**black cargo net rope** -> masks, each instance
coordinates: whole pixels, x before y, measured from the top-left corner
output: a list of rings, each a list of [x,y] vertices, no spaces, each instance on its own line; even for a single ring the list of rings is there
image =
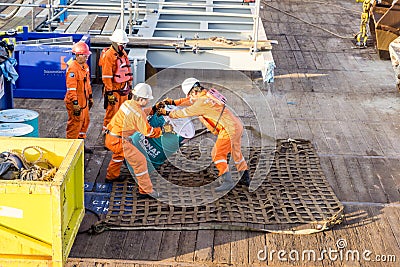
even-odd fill
[[[104,226],[108,229],[138,230],[147,229],[191,230],[202,229],[243,230],[299,234],[308,234],[328,229],[333,225],[341,223],[343,215],[343,207],[326,180],[325,176],[321,169],[318,157],[310,141],[304,140],[292,140],[278,140],[276,148],[265,149],[270,157],[261,152],[261,147],[249,147],[244,154],[249,156],[248,161],[251,175],[254,181],[260,181],[260,186],[253,192],[249,192],[246,187],[239,184],[227,194],[211,203],[196,207],[190,206],[190,201],[213,197],[214,191],[189,190],[196,187],[210,183],[217,178],[217,171],[212,165],[196,173],[182,171],[169,162],[164,163],[157,171],[164,178],[177,185],[185,186],[185,190],[179,192],[173,191],[162,183],[157,189],[171,202],[179,205],[168,205],[153,199],[137,200],[138,189],[134,182],[114,183],[111,195],[109,209],[105,219],[97,224]],[[183,146],[180,152],[190,159],[194,159],[187,164],[202,164],[195,159],[201,157],[198,147]],[[232,177],[238,177],[237,173],[232,171]],[[236,169],[231,165],[231,170]],[[157,179],[152,183],[157,184]]]

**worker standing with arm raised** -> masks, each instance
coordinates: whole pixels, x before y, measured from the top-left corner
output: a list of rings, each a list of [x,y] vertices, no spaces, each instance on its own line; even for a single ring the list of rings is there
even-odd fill
[[[85,139],[86,137],[90,121],[89,111],[93,105],[92,90],[90,80],[90,72],[89,67],[86,62],[91,54],[88,45],[84,42],[78,42],[73,45],[72,51],[75,55],[75,59],[69,64],[66,74],[66,83],[67,91],[64,100],[68,113],[68,117],[66,133],[66,137],[69,139]],[[92,153],[92,150],[85,147],[85,153]]]
[[[145,136],[151,138],[156,138],[161,136],[163,132],[173,132],[171,127],[160,128],[160,127],[155,128],[151,127],[147,120],[147,115],[156,112],[156,106],[147,108],[144,108],[153,97],[150,85],[143,83],[138,83],[132,91],[133,96],[132,100],[125,101],[107,126],[105,141],[105,145],[109,150],[113,152],[112,158],[107,169],[106,182],[123,181],[120,178],[120,168],[124,160],[133,168],[139,189],[139,198],[159,197],[159,195],[153,188],[148,171],[146,157],[140,150],[133,145],[128,137],[138,131]]]
[[[227,159],[228,153],[231,153],[237,169],[241,176],[239,183],[244,185],[249,186],[250,180],[247,164],[241,152],[241,138],[243,131],[243,127],[239,119],[222,103],[215,98],[205,89],[201,86],[199,81],[195,78],[188,78],[182,84],[182,89],[187,97],[175,100],[169,99],[165,99],[163,102],[168,105],[189,105],[186,108],[169,112],[164,109],[160,109],[158,113],[162,115],[167,115],[172,118],[180,118],[198,116],[201,122],[214,134],[218,136],[215,144],[212,150],[212,159],[218,170],[223,181],[222,185],[214,189],[217,191],[226,191],[232,189],[235,185],[230,174]]]
[[[110,38],[111,42],[111,46],[103,51],[99,60],[99,64],[102,68],[102,79],[104,86],[104,107],[106,110],[103,122],[103,130],[105,130],[107,125],[124,101],[128,100],[128,95],[131,91],[133,78],[129,60],[127,54],[124,50],[129,40],[126,33],[121,29],[116,29]]]

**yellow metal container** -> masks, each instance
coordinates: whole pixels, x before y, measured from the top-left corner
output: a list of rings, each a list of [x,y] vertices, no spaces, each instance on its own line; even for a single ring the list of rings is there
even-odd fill
[[[63,266],[67,258],[84,215],[84,163],[83,140],[66,139],[11,137],[0,137],[0,152],[8,150],[16,150],[20,152],[26,147],[34,145],[42,149],[44,158],[59,168],[53,180],[48,182],[36,181],[6,180],[0,180],[0,266]],[[27,149],[25,153],[27,160],[34,161],[41,155],[35,149]]]

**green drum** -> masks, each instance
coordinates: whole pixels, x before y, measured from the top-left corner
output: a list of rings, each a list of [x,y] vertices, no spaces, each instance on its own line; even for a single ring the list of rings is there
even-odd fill
[[[192,124],[189,119],[183,122],[181,118],[180,120],[179,125],[184,125],[185,131],[184,137],[178,134],[167,133],[158,138],[149,138],[137,132],[130,137],[134,145],[146,156],[148,163],[148,168],[149,172],[151,172],[164,163],[167,158],[178,150],[182,143],[185,138],[190,138],[191,132],[194,136],[194,128]],[[169,118],[161,116],[154,115],[149,118],[149,122],[152,127],[160,127],[164,125],[166,121],[166,119],[170,120]],[[173,124],[174,120],[169,121],[174,127],[174,129],[180,129],[175,120],[175,125]],[[132,169],[129,165],[128,167],[132,173]]]

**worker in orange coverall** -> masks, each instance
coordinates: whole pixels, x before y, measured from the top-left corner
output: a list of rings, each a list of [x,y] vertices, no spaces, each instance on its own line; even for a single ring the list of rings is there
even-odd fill
[[[220,186],[215,189],[217,191],[224,191],[232,189],[235,184],[230,174],[227,159],[228,153],[231,153],[237,169],[241,176],[239,183],[244,185],[249,186],[250,180],[247,164],[241,152],[241,138],[243,131],[243,127],[239,119],[223,104],[217,101],[201,86],[199,81],[195,78],[188,78],[182,84],[182,90],[188,97],[174,100],[168,98],[162,101],[168,105],[180,105],[184,106],[189,105],[186,108],[169,112],[164,109],[159,109],[158,114],[167,115],[172,118],[181,118],[195,116],[199,116],[200,121],[214,134],[218,136],[215,144],[212,150],[212,159],[218,170],[223,182]]]
[[[154,113],[160,104],[148,108],[144,108],[148,103],[150,99],[153,99],[151,86],[144,83],[138,83],[132,91],[134,99],[125,101],[107,126],[105,141],[105,145],[113,154],[107,170],[106,178],[106,182],[123,181],[120,177],[120,169],[125,159],[129,165],[133,168],[139,189],[139,193],[138,198],[147,198],[160,196],[154,189],[148,171],[146,157],[133,145],[128,137],[138,131],[145,136],[151,138],[157,138],[166,132],[173,132],[172,126],[168,124],[161,128],[160,127],[154,128],[150,126],[147,120],[147,115]]]
[[[69,139],[85,139],[90,121],[89,110],[92,108],[93,104],[92,90],[90,82],[90,72],[89,67],[86,62],[91,54],[88,45],[84,42],[78,42],[73,46],[72,51],[75,55],[75,59],[69,64],[66,74],[66,83],[67,91],[64,100],[68,113],[68,117],[66,133],[66,137]],[[85,153],[92,153],[92,150],[85,147]]]
[[[132,85],[132,81],[133,77],[127,53],[124,50],[129,40],[124,30],[116,29],[110,38],[111,42],[111,46],[105,49],[99,60],[99,64],[102,68],[102,79],[104,86],[104,107],[106,110],[103,122],[103,130],[105,130],[107,125],[124,101],[128,100]]]

